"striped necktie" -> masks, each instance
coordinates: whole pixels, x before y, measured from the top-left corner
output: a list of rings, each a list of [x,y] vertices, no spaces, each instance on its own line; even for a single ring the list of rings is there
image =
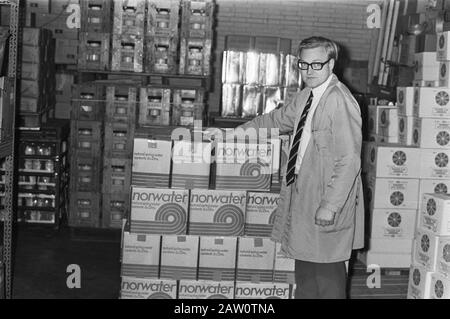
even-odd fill
[[[309,110],[312,104],[313,96],[312,90],[310,95],[300,118],[297,128],[289,154],[289,159],[287,167],[286,180],[287,186],[293,183],[296,177],[295,174],[295,170],[297,159],[298,152],[301,139],[301,137],[306,120]]]

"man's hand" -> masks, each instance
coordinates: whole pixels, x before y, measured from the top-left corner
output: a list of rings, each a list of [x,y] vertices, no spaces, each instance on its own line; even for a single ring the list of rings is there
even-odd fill
[[[315,224],[319,225],[320,226],[329,226],[334,224],[335,214],[335,212],[333,212],[325,208],[321,207],[320,206],[316,213],[315,220]]]

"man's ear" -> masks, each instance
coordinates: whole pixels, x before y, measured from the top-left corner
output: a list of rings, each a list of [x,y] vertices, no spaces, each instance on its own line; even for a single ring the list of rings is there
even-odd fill
[[[331,68],[331,71],[335,70],[334,69],[335,63],[335,59],[331,59],[329,63]]]

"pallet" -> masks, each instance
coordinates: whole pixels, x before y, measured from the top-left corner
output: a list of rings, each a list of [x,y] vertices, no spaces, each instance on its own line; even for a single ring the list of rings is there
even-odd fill
[[[110,33],[81,32],[79,35],[78,60],[78,69],[101,70],[108,70],[110,62],[109,56],[110,48]]]
[[[106,158],[105,156],[103,164],[103,177],[102,192],[110,194],[128,194],[130,190],[131,182],[131,171],[132,167],[131,163],[131,159],[127,158]]]
[[[135,122],[136,111],[137,97],[137,88],[132,86],[108,86],[106,89],[106,114],[105,118],[106,122],[113,123],[123,123],[130,124]]]
[[[81,121],[97,121],[101,122],[104,118],[105,114],[106,94],[104,86],[100,85],[90,84],[84,85],[75,85],[73,88],[72,98],[72,102],[71,119]]]
[[[84,0],[80,1],[81,9],[81,32],[87,32],[110,33],[112,30],[112,0]]]
[[[105,123],[104,148],[104,155],[105,159],[118,158],[127,159],[132,157],[133,151],[133,146],[134,132],[135,130],[134,125],[130,125],[126,123]]]
[[[114,34],[112,41],[112,52],[111,71],[118,71],[143,72],[144,58],[144,42],[143,37],[131,35],[120,35]]]
[[[148,0],[147,24],[146,35],[148,37],[164,37],[176,39],[178,38],[178,32],[179,16],[180,6],[178,0],[170,0],[172,1],[164,0]]]
[[[144,28],[145,24],[145,19],[146,3],[147,2],[143,1],[114,0],[113,34],[122,35],[133,35],[138,37],[143,38],[145,30]]]
[[[143,126],[150,125],[170,125],[171,97],[171,89],[161,89],[149,87],[144,88],[140,88],[140,98],[138,116],[138,121],[139,125]]]

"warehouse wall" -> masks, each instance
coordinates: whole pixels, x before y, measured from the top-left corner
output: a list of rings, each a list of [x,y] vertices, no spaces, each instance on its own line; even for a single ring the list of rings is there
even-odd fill
[[[221,86],[221,69],[222,53],[224,49],[226,35],[235,34],[284,37],[292,39],[292,50],[295,51],[299,41],[304,38],[315,35],[321,35],[336,41],[344,47],[350,60],[368,60],[372,30],[367,28],[366,21],[369,14],[366,11],[368,4],[381,2],[376,0],[270,0],[216,0],[217,7],[216,42],[216,49],[214,53],[214,76],[213,91],[210,95],[209,102],[209,112],[218,112],[220,108]]]

